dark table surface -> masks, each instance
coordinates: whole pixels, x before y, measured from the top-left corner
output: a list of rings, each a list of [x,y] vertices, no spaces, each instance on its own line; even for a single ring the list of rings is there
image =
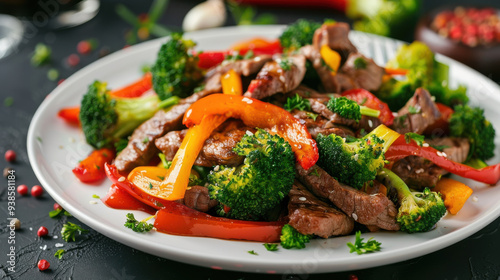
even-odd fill
[[[46,193],[40,198],[16,195],[16,217],[22,222],[22,229],[16,232],[16,268],[14,274],[7,271],[7,252],[9,231],[7,227],[7,181],[3,178],[0,188],[0,277],[6,279],[153,279],[158,277],[168,279],[349,279],[352,274],[361,279],[500,279],[500,218],[477,233],[451,246],[427,255],[398,263],[363,270],[324,274],[298,275],[267,275],[215,270],[160,258],[128,247],[106,237],[91,229],[89,234],[71,243],[62,242],[67,252],[62,260],[54,258],[55,245],[63,240],[49,238],[39,239],[35,233],[40,226],[46,226],[51,234],[59,232],[64,222],[70,221],[82,224],[74,218],[49,219],[48,212],[52,210],[54,200]],[[125,44],[124,34],[131,27],[116,15],[114,8],[119,1],[102,0],[99,14],[89,22],[70,29],[54,30],[37,29],[24,38],[18,52],[0,61],[0,102],[7,97],[15,98],[12,106],[0,106],[0,168],[13,167],[16,175],[16,185],[25,184],[30,187],[39,183],[29,164],[26,148],[27,131],[34,112],[47,95],[57,86],[57,82],[47,79],[48,67],[35,68],[30,65],[31,53],[38,42],[44,42],[53,48],[52,66],[60,70],[60,78],[65,78],[99,58],[97,52],[81,57],[81,63],[75,67],[70,67],[63,61],[71,54],[76,52],[76,44],[83,39],[94,38],[112,51],[120,50]],[[260,8],[258,12],[270,12],[276,15],[277,23],[284,24],[292,22],[299,18],[347,20],[343,15],[330,11],[301,9],[289,10]],[[186,12],[199,1],[172,1],[160,20],[162,24],[179,27]],[[147,12],[151,1],[122,1],[136,13]],[[2,157],[8,148],[17,151],[17,163],[7,163]],[[424,1],[423,10],[427,12],[438,5],[457,1]],[[51,264],[49,271],[41,272],[35,267],[39,259],[47,259]],[[499,7],[498,1],[479,1],[487,4]],[[478,1],[460,1],[459,3],[478,3]],[[46,244],[47,250],[39,249]],[[227,25],[234,24],[230,18]]]

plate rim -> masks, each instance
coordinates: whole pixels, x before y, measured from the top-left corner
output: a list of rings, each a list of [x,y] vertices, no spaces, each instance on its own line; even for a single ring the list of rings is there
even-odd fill
[[[48,179],[37,164],[36,146],[37,140],[35,133],[36,127],[41,121],[40,117],[53,100],[64,94],[64,88],[77,81],[88,72],[127,56],[131,56],[146,49],[156,47],[167,38],[163,37],[145,42],[116,52],[94,62],[79,70],[68,78],[64,83],[54,89],[36,110],[29,127],[27,137],[27,146],[29,160],[36,177],[52,197],[79,220],[100,233],[127,246],[161,257],[201,266],[210,266],[202,263],[215,256],[206,253],[194,252],[186,252],[173,247],[166,258],[164,250],[135,236],[133,243],[128,232],[115,228],[108,228],[84,214],[77,207],[67,203],[52,187]],[[410,255],[401,250],[390,252],[392,256],[386,256],[383,251],[372,254],[356,256],[359,261],[353,266],[350,259],[342,260],[335,264],[322,262],[318,260],[316,269],[306,273],[338,272],[347,270],[368,268],[381,265],[390,264],[421,256],[445,248],[466,238],[480,230],[500,216],[500,203],[488,211],[496,213],[487,213],[467,226],[424,242],[426,246],[416,245],[409,247],[405,247],[405,250],[411,249],[415,252]],[[218,256],[218,260],[225,262],[223,269],[252,272],[265,272],[271,270],[282,272],[288,271],[291,266],[297,265],[296,263],[292,264],[287,261],[280,262],[278,258],[272,263],[263,263],[256,258],[252,259],[243,258],[246,266],[242,267],[233,266],[242,261],[240,258]],[[199,38],[212,36],[218,32],[243,32],[247,30],[277,33],[279,29],[283,29],[286,25],[268,25],[266,26],[247,26],[243,27],[233,26],[186,33],[186,36]],[[497,91],[500,92],[500,87],[488,78],[468,66],[444,56],[438,54],[437,58],[452,61],[461,67],[465,67],[467,71],[472,71],[475,75],[479,75]],[[384,40],[398,40],[360,32],[352,31],[352,32],[375,37]],[[379,261],[380,257],[384,257],[384,261]],[[428,247],[433,247],[429,251]]]

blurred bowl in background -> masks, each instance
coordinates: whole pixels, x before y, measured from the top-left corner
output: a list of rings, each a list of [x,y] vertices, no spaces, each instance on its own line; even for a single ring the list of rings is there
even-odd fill
[[[430,47],[432,51],[448,56],[461,62],[477,70],[495,80],[500,80],[500,13],[498,9],[491,8],[461,7],[444,6],[433,11],[425,15],[420,20],[417,26],[414,39],[424,42]]]

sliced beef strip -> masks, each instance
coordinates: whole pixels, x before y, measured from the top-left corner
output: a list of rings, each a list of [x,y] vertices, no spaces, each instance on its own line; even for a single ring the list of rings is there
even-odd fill
[[[218,204],[217,200],[211,200],[209,196],[208,188],[201,186],[192,186],[187,189],[185,193],[184,198],[176,201],[183,204],[190,208],[197,210],[197,211],[206,212]]]
[[[353,230],[354,224],[354,220],[332,206],[320,200],[307,190],[303,185],[296,181],[289,193],[288,213],[289,219],[289,224],[299,232],[306,235],[313,234],[325,238],[335,235],[344,235],[348,234]]]
[[[453,161],[462,163],[466,161],[469,152],[470,146],[468,139],[464,138],[445,137],[441,138],[427,139],[425,141],[432,146],[437,147],[441,147],[441,151],[447,155],[447,158]]]
[[[194,164],[200,166],[211,167],[217,165],[237,166],[242,164],[244,157],[240,156],[233,152],[233,149],[236,145],[247,132],[248,131],[254,133],[256,129],[244,126],[242,122],[232,120],[223,124],[218,130],[213,132],[209,138],[205,142],[203,147]],[[172,131],[155,141],[157,148],[163,152],[167,160],[172,160],[180,146],[182,141],[186,134],[186,130],[180,131]]]
[[[115,165],[120,172],[128,172],[138,166],[147,165],[154,155],[159,152],[154,143],[155,140],[163,135],[167,132],[173,130],[177,130],[182,128],[182,119],[185,112],[190,106],[192,104],[187,103],[183,104],[174,105],[169,111],[160,110],[150,119],[141,124],[133,133],[129,139],[128,145],[119,153],[115,160]]]
[[[356,128],[360,125],[357,121],[345,118],[336,113],[329,110],[327,106],[323,103],[313,98],[309,98],[308,100],[309,100],[311,106],[311,110],[316,113],[317,113],[330,120],[332,123],[351,127]]]
[[[335,134],[340,136],[344,138],[348,136],[355,136],[354,132],[350,128],[340,125],[335,124],[330,121],[322,116],[318,115],[315,119],[311,118],[309,112],[297,110],[292,110],[291,112],[294,117],[300,120],[302,124],[304,124],[313,138],[315,139],[319,133],[325,135]]]
[[[357,52],[356,48],[349,39],[348,35],[351,29],[347,23],[339,22],[333,24],[324,24],[319,28],[315,32],[313,38],[313,44],[315,48],[319,50],[323,45],[328,45],[332,49],[338,52],[341,56],[344,62],[350,53]]]
[[[301,47],[300,51],[312,64],[318,75],[322,83],[323,87],[326,92],[335,93],[340,93],[343,91],[359,87],[357,83],[350,77],[342,73],[332,74],[330,70],[324,63],[321,57],[321,55],[318,49],[311,45]]]
[[[379,66],[371,59],[366,57],[360,53],[351,53],[347,59],[344,65],[341,67],[340,72],[345,73],[347,76],[351,77],[358,86],[369,91],[375,91],[379,89],[382,84],[382,78],[385,73],[385,69]],[[361,63],[355,63],[357,59],[363,61]],[[363,67],[355,67],[360,65]]]
[[[199,99],[203,97],[213,93],[222,92],[221,78],[223,74],[232,69],[238,74],[244,76],[248,76],[256,73],[262,68],[264,64],[273,58],[269,55],[259,55],[252,58],[227,62],[226,61],[210,69],[205,76],[204,83],[203,81],[204,88],[200,91],[185,99],[185,103],[193,103]]]
[[[405,106],[398,111],[398,115],[394,121],[393,127],[397,132],[402,133],[412,132],[422,134],[426,128],[432,124],[441,117],[441,113],[433,101],[428,91],[422,88],[418,88],[411,99],[407,102]],[[409,113],[411,111],[415,112],[417,113]]]
[[[396,221],[396,216],[398,212],[394,203],[385,196],[381,194],[370,195],[340,183],[318,166],[314,166],[308,170],[303,169],[298,163],[296,167],[298,179],[313,193],[318,197],[328,199],[341,210],[356,221],[367,226],[376,226],[383,229],[390,230],[399,230],[399,226]]]
[[[418,189],[422,189],[426,187],[431,187],[435,186],[437,182],[446,171],[438,166],[429,161],[424,158],[416,156],[409,156],[395,162],[393,165],[391,170],[396,174],[411,188]]]
[[[256,79],[251,82],[249,89],[244,95],[251,98],[261,99],[271,96],[277,93],[286,93],[298,87],[303,79],[306,71],[305,64],[305,57],[300,54],[296,54],[285,57],[279,56],[275,56],[272,61],[266,63],[257,75]],[[283,69],[283,63],[288,64],[289,69]],[[291,62],[289,64],[283,61]]]

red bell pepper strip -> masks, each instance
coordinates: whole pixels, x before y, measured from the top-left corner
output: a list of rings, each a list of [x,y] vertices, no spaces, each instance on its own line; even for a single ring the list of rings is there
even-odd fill
[[[268,6],[280,8],[306,8],[329,9],[333,9],[341,12],[345,12],[348,4],[348,0],[238,0],[239,5],[264,6]]]
[[[198,67],[202,69],[208,69],[222,63],[227,55],[231,53],[231,52],[232,51],[229,50],[225,51],[209,51],[203,52],[198,54]]]
[[[352,89],[342,93],[342,96],[355,101],[359,104],[367,107],[373,109],[380,111],[379,119],[387,126],[393,125],[394,116],[392,112],[387,104],[383,102],[374,95],[368,91],[364,89]]]
[[[426,147],[420,146],[413,141],[407,144],[402,134],[390,147],[385,154],[385,158],[390,161],[394,161],[409,156],[419,156],[429,160],[435,164],[451,173],[455,174],[459,176],[492,185],[496,184],[500,179],[500,164],[494,165],[479,169],[476,169],[466,165],[449,160],[443,153],[431,147]]]
[[[69,107],[61,109],[58,113],[58,116],[64,120],[69,124],[77,126],[81,125],[80,124],[79,116],[80,112],[80,107],[78,106],[74,106],[76,107]]]
[[[306,127],[302,124],[287,111],[275,105],[255,99],[242,96],[234,95],[213,94],[194,102],[184,115],[183,124],[189,127],[200,123],[204,116],[209,115],[223,115],[227,117],[238,118],[242,120],[246,125],[253,127],[268,128],[271,133],[275,133],[282,137],[289,142],[295,154],[297,160],[304,169],[308,169],[314,165],[318,159],[319,155],[316,143],[311,137]]]
[[[114,184],[113,184],[104,198],[101,198],[101,201],[109,207],[116,209],[137,210],[146,212],[154,216],[156,209],[151,207],[140,201],[136,199],[127,192]]]
[[[156,209],[159,209],[168,203],[169,201],[149,194],[149,193],[145,192],[140,188],[135,185],[119,173],[115,165],[105,164],[105,171],[107,176],[116,186],[125,191],[136,199]]]
[[[109,93],[110,95],[115,97],[132,98],[139,97],[141,96],[152,88],[152,74],[149,72],[142,77],[138,80],[122,88],[114,90]]]
[[[104,148],[103,149],[95,150],[85,159],[83,160],[72,170],[75,175],[81,182],[88,183],[93,183],[101,180],[105,178],[106,176],[104,169],[105,163],[110,163],[113,159],[115,155],[114,151],[110,149]]]
[[[168,234],[205,237],[254,241],[266,243],[279,242],[282,228],[285,222],[262,222],[235,220],[226,218],[216,217],[192,209],[184,205],[172,201],[164,205],[164,207],[157,212],[154,225],[157,230]]]

